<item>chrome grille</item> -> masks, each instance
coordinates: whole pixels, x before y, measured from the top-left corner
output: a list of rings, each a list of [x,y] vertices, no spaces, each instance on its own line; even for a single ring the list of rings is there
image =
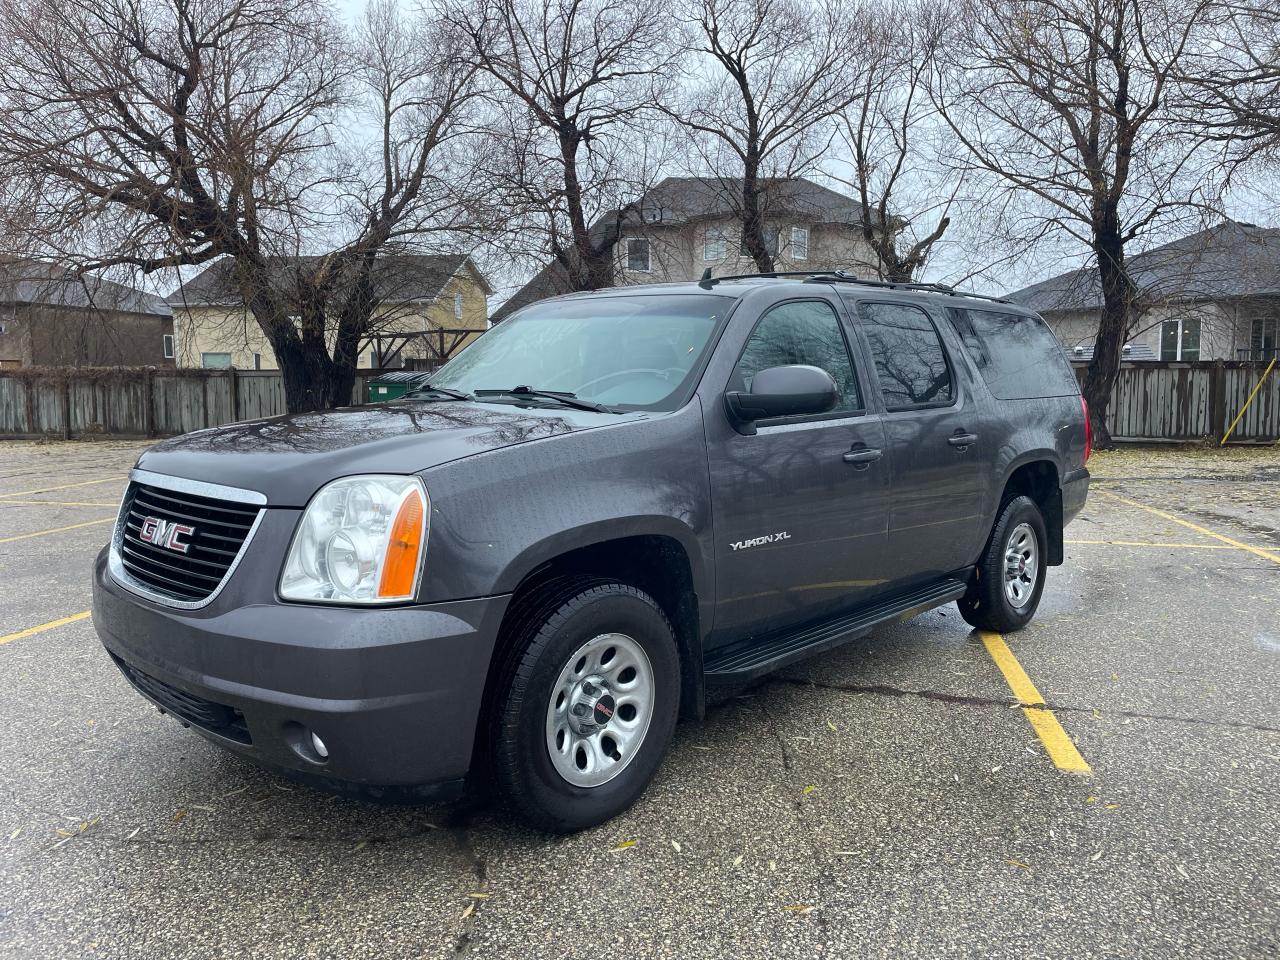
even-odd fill
[[[258,521],[262,508],[259,504],[196,493],[201,483],[151,475],[158,483],[141,480],[142,471],[135,471],[123,501],[113,543],[113,570],[123,582],[160,601],[182,606],[198,606],[210,600],[232,571]],[[208,490],[258,495],[207,485]]]

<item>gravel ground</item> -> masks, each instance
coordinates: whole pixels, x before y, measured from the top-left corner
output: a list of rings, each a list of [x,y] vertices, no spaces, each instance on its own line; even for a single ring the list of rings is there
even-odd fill
[[[949,606],[878,632],[718,702],[703,724],[684,723],[654,786],[634,809],[607,825],[566,839],[534,835],[482,806],[376,806],[313,791],[248,766],[154,712],[120,677],[96,641],[88,611],[90,561],[104,542],[138,443],[0,444],[0,957],[595,957],[602,953],[638,957],[1269,957],[1280,950],[1280,449],[1128,449],[1094,457],[1095,490],[1083,515],[1068,529],[1067,564],[1053,570],[1038,619],[1006,642],[1093,771],[1085,776],[1056,768],[982,642]]]

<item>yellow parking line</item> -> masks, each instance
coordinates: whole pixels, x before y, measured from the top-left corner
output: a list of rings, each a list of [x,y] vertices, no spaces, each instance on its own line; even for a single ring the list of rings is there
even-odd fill
[[[115,476],[102,479],[92,480],[49,487],[2,494],[0,494],[0,499],[7,499],[21,497],[25,497],[36,494],[71,488],[117,481],[126,480],[126,476]]]
[[[103,501],[59,501],[37,500],[5,500],[0,502],[0,506],[16,505],[21,506],[49,505],[54,506],[93,507],[110,507],[115,508],[119,506],[117,502]]]
[[[91,611],[86,610],[82,612],[0,637],[0,645],[2,645],[58,627],[83,620],[91,616]]]
[[[1043,698],[1000,634],[982,631],[980,635],[988,652],[1004,676],[1011,690],[1022,706],[1023,711],[1055,765],[1062,770],[1080,773],[1090,773],[1091,769],[1053,712],[1045,706]]]
[[[1139,547],[1152,547],[1182,549],[1235,550],[1242,549],[1239,547],[1221,544],[1201,544],[1167,543],[1115,540],[1065,540],[1064,543],[1071,545],[1109,545]]]
[[[1236,548],[1247,551],[1275,563],[1280,564],[1280,553],[1249,545],[1169,513],[1105,490],[1096,490],[1097,493],[1143,510],[1154,515],[1183,526]]]
[[[51,529],[18,535],[0,539],[0,544],[12,542],[76,529],[115,521],[116,517],[112,516]]]

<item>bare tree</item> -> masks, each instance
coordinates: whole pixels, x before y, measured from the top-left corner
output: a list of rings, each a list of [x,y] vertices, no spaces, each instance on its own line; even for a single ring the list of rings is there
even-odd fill
[[[374,310],[373,267],[380,255],[447,226],[434,162],[458,130],[457,113],[469,95],[471,70],[460,62],[443,31],[406,22],[387,0],[373,3],[353,42],[319,0],[0,0],[0,175],[35,213],[28,224],[40,246],[74,260],[83,272],[127,265],[149,274],[228,258],[243,302],[276,353],[290,411],[330,407],[349,400],[359,348]],[[282,270],[282,258],[316,255]]]
[[[1216,184],[1204,164],[1200,138],[1192,136],[1170,103],[1179,71],[1198,47],[1210,8],[1210,0],[965,0],[958,18],[965,36],[943,46],[951,58],[935,89],[936,99],[955,137],[965,148],[965,167],[991,176],[988,202],[997,207],[1007,202],[1027,243],[1068,239],[1086,246],[1095,264],[1102,303],[1095,347],[1083,387],[1098,444],[1110,443],[1105,418],[1127,331],[1134,319],[1135,286],[1127,270],[1126,255],[1131,244],[1179,217],[1212,206]]]
[[[507,239],[533,241],[530,258],[549,254],[564,272],[569,290],[609,287],[613,277],[613,245],[622,208],[646,189],[655,171],[652,98],[670,70],[675,53],[662,0],[655,4],[634,0],[460,0],[443,6],[444,15],[467,37],[470,59],[489,78],[490,134],[484,148],[484,180],[493,189],[493,204],[507,217]]]
[[[862,236],[876,257],[879,279],[902,283],[915,279],[951,223],[951,212],[964,177],[939,178],[929,158],[938,124],[928,95],[947,12],[933,0],[886,0],[861,7],[849,33],[855,52],[852,68],[858,96],[838,115],[838,137],[848,153],[852,171],[847,177],[835,176],[850,187],[860,207]]]
[[[1212,34],[1214,41],[1186,73],[1186,96],[1182,105],[1195,120],[1203,124],[1211,137],[1228,145],[1231,159],[1236,162],[1258,159],[1274,162],[1280,159],[1280,5],[1272,0],[1240,0],[1221,4]]]
[[[693,78],[680,98],[666,106],[668,114],[688,131],[704,165],[716,173],[729,192],[726,198],[742,226],[742,248],[762,272],[773,271],[776,248],[765,234],[769,181],[799,177],[816,170],[833,134],[832,120],[859,95],[849,67],[856,47],[837,0],[699,0],[692,18]],[[741,180],[729,175],[730,170],[740,171]]]

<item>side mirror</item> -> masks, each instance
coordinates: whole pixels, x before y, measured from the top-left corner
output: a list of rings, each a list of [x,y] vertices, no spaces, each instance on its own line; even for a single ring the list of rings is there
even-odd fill
[[[739,432],[750,435],[755,432],[754,422],[762,419],[823,413],[833,408],[837,401],[838,393],[835,381],[826,371],[811,365],[784,365],[761,370],[753,377],[750,392],[730,391],[725,394],[725,402],[730,418]]]

